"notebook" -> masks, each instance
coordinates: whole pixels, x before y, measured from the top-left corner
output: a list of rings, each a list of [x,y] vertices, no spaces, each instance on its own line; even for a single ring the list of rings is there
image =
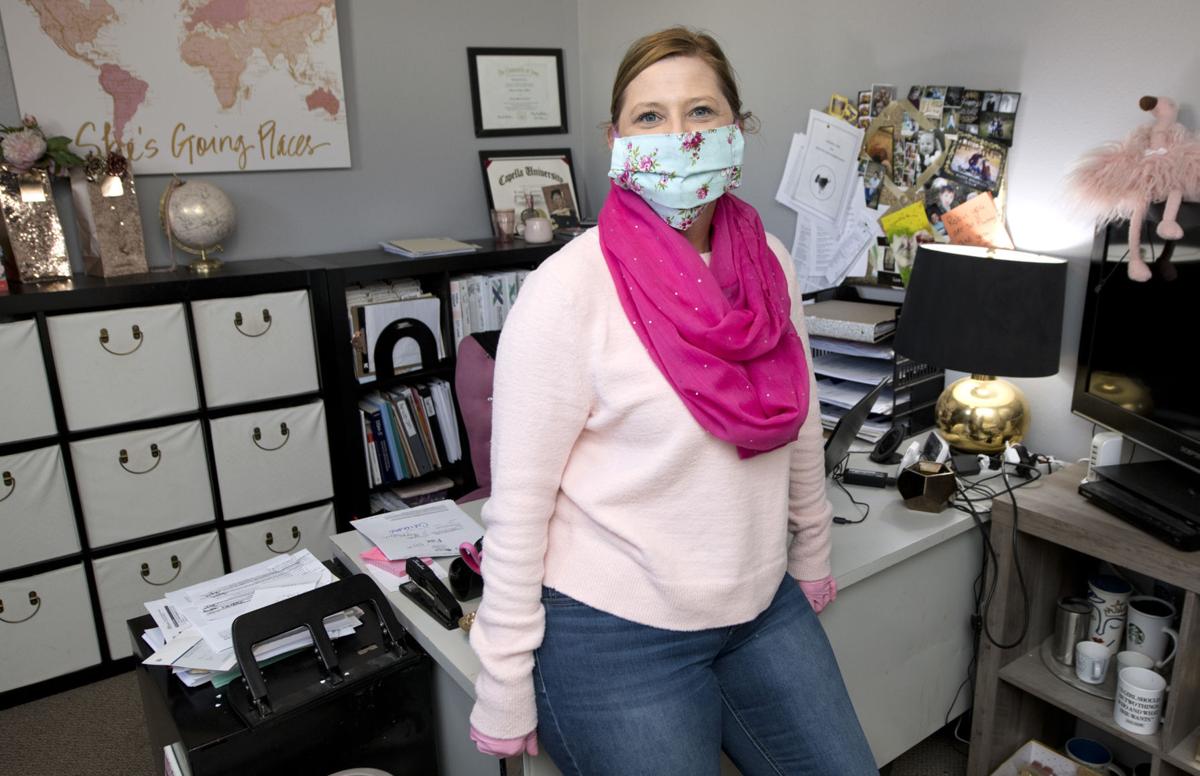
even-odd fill
[[[805,306],[807,331],[810,335],[830,337],[868,343],[878,342],[895,330],[896,324],[895,316],[898,308],[888,305],[839,300],[828,300]]]

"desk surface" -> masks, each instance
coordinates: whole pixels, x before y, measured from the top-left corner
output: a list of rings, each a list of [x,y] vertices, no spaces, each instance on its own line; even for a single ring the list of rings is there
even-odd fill
[[[834,525],[831,563],[839,589],[843,591],[857,583],[972,529],[972,517],[950,508],[936,514],[912,511],[905,507],[894,488],[882,489],[847,486],[856,499],[870,505],[870,515],[865,522],[855,525]],[[387,594],[403,624],[423,647],[470,697],[474,699],[474,682],[480,666],[464,632],[458,629],[446,630],[422,610],[398,592]],[[332,536],[335,553],[349,569],[366,572],[360,555],[372,546],[356,530]],[[857,518],[859,512],[840,488],[830,482],[829,493],[835,515]],[[478,521],[484,500],[461,505],[465,511]],[[855,468],[878,468],[861,455],[853,459]],[[477,608],[477,600],[463,605],[464,614]],[[452,558],[436,560],[447,568]]]

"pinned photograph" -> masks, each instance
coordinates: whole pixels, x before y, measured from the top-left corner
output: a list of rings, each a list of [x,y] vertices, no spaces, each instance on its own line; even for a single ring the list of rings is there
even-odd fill
[[[946,168],[953,177],[969,186],[994,192],[998,190],[1004,167],[1007,151],[1006,147],[997,143],[970,135],[960,133],[949,155],[949,160]]]
[[[891,170],[892,166],[893,147],[896,141],[895,134],[895,128],[891,126],[881,126],[875,128],[869,133],[864,142],[864,150],[869,160],[879,163],[886,170]]]
[[[919,106],[921,98],[923,94],[923,86],[915,85],[910,87],[907,95],[907,99],[914,107]]]
[[[945,235],[945,229],[942,223],[942,217],[951,210],[964,202],[972,195],[978,194],[978,190],[973,190],[959,182],[947,177],[936,177],[930,183],[926,191],[925,203],[927,216],[934,227],[941,234]]]
[[[920,112],[929,119],[934,122],[940,123],[944,107],[944,100],[935,98],[926,97],[921,100]]]
[[[871,90],[871,106],[870,113],[872,117],[878,116],[887,106],[895,100],[896,96],[896,88],[894,85],[880,84],[873,84]]]
[[[977,123],[982,97],[981,92],[974,90],[964,90],[961,102],[959,120],[960,124],[973,124]]]
[[[960,86],[951,86],[946,88],[945,99],[945,105],[948,107],[957,107],[961,106],[964,92],[964,87]]]
[[[923,95],[925,99],[938,100],[945,100],[945,95],[946,87],[942,86],[926,86]]]
[[[981,113],[979,123],[981,137],[1011,145],[1015,122],[1015,118],[1012,114],[996,113]]]
[[[871,105],[871,94],[870,90],[863,90],[858,92],[857,97],[857,108],[860,115],[866,115],[869,117]]]
[[[957,134],[959,130],[958,119],[959,109],[952,107],[944,107],[941,122],[941,128],[944,134],[951,135]]]
[[[1001,95],[999,103],[998,111],[1002,113],[1016,113],[1018,106],[1020,97],[1019,93],[1006,92]]]
[[[1001,93],[995,92],[984,92],[979,109],[982,112],[995,112],[999,110],[1000,101],[1001,97]]]
[[[865,201],[868,208],[877,209],[886,173],[882,165],[877,162],[872,161],[867,163],[863,176]]]
[[[922,172],[930,167],[940,166],[943,161],[945,146],[945,140],[940,130],[924,130],[917,133],[915,145],[919,163],[919,168]]]
[[[980,134],[979,125],[974,123],[970,124],[959,124],[960,134],[965,133],[977,136]]]
[[[826,113],[833,116],[842,117],[849,103],[849,99],[843,95],[834,93],[831,97]]]

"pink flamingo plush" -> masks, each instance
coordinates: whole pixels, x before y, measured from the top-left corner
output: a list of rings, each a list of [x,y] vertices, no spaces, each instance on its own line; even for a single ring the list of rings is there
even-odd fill
[[[1155,232],[1166,241],[1183,237],[1183,231],[1176,220],[1181,201],[1200,199],[1200,141],[1185,127],[1177,121],[1178,108],[1174,100],[1165,97],[1143,96],[1139,102],[1140,109],[1151,113],[1155,120],[1136,129],[1122,142],[1109,143],[1086,154],[1080,161],[1069,178],[1069,184],[1082,209],[1102,224],[1123,219],[1129,219],[1129,260],[1127,271],[1129,278],[1142,283],[1152,276],[1141,254],[1141,230],[1149,205],[1156,202],[1165,202],[1163,217]]]

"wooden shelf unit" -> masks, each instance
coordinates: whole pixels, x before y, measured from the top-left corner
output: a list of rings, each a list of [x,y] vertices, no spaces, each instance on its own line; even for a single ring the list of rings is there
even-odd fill
[[[993,636],[1002,643],[1010,643],[1020,632],[1026,613],[1014,562],[1014,543],[1029,594],[1028,626],[1023,638],[1009,649],[1001,649],[983,637],[979,651],[968,776],[987,776],[1027,740],[1036,739],[1057,747],[1073,734],[1075,719],[1087,722],[1146,753],[1151,760],[1154,776],[1200,776],[1200,763],[1192,759],[1200,729],[1200,554],[1181,552],[1088,503],[1076,490],[1086,470],[1078,463],[1017,492],[1015,506],[1007,496],[995,499],[991,516],[991,540],[998,556],[997,589],[986,620]],[[1173,664],[1164,725],[1157,734],[1142,736],[1125,731],[1113,722],[1112,702],[1083,692],[1058,679],[1044,665],[1038,652],[1041,642],[1053,633],[1056,602],[1060,596],[1081,593],[1097,561],[1104,561],[1184,590],[1179,645]]]

